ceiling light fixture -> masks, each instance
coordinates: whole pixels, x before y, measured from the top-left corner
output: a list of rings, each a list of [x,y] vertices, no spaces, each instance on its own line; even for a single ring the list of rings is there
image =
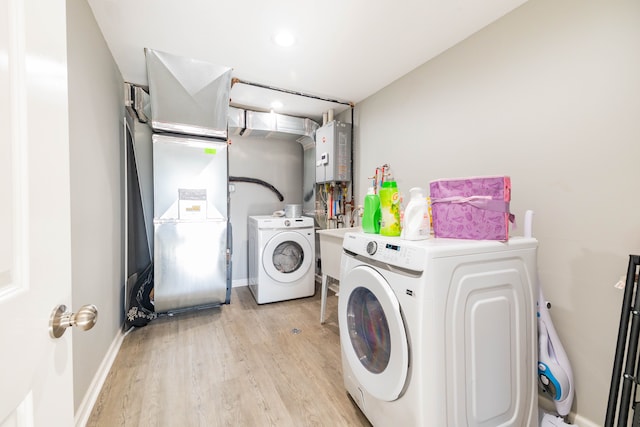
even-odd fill
[[[283,105],[284,104],[280,101],[276,101],[278,100],[271,102],[271,104],[270,105],[272,110],[278,110],[282,109]]]
[[[286,31],[280,31],[273,36],[273,41],[279,46],[284,47],[288,47],[292,46],[295,42],[295,38],[290,32]]]

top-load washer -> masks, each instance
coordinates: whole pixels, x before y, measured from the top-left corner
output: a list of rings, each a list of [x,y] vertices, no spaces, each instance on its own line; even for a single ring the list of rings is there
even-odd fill
[[[344,382],[347,390],[373,426],[510,426],[517,427],[538,425],[537,368],[535,301],[537,297],[536,239],[512,237],[508,242],[441,239],[407,241],[397,238],[354,232],[345,234],[341,264],[340,291],[338,312]]]
[[[315,249],[314,222],[313,218],[305,217],[292,218],[269,216],[250,216],[248,226],[248,234],[249,242],[248,247],[249,287],[257,303],[261,304],[311,296],[315,294]]]

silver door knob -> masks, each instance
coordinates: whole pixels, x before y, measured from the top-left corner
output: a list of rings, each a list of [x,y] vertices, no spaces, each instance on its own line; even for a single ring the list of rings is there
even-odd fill
[[[77,313],[68,312],[65,305],[58,305],[53,311],[50,320],[49,327],[49,331],[52,338],[58,338],[62,336],[68,327],[73,326],[79,327],[82,330],[88,330],[92,328],[97,321],[98,311],[96,305],[85,305],[80,308]]]

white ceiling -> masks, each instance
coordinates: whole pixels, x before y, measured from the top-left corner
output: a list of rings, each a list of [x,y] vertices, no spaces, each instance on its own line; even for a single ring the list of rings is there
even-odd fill
[[[144,47],[234,68],[233,76],[245,81],[331,99],[357,103],[524,3],[526,0],[267,0],[87,0],[126,82],[147,85]],[[278,112],[320,119],[323,111],[333,107],[338,112],[346,107],[340,104],[328,103],[244,84],[235,84],[231,92],[232,104],[268,111],[272,98],[279,98],[285,104]],[[296,43],[287,49],[272,43],[272,36],[279,29],[289,30],[296,38]]]

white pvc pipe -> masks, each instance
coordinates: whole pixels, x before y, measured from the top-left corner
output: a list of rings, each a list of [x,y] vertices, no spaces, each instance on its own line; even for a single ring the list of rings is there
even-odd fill
[[[525,212],[524,223],[524,237],[530,238],[533,237],[532,234],[532,225],[534,212],[532,210],[528,210]]]

